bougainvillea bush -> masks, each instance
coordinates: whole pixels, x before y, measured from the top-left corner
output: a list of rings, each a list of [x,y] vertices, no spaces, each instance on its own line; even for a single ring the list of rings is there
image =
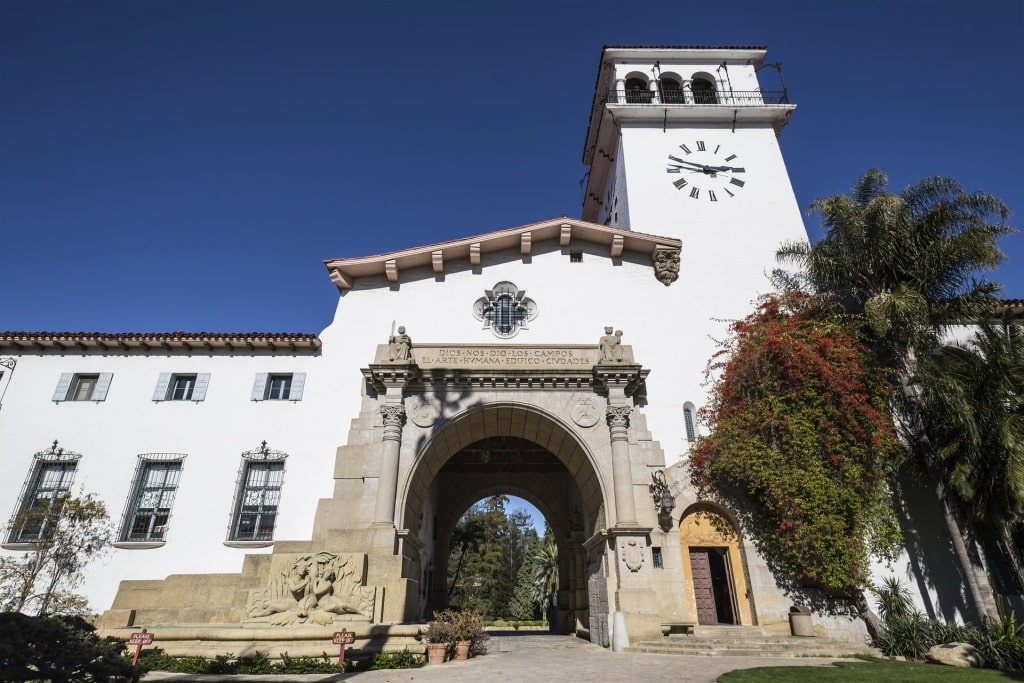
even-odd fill
[[[694,482],[705,496],[717,499],[738,510],[746,530],[776,573],[790,577],[797,583],[844,591],[865,586],[871,556],[891,557],[902,541],[889,485],[902,454],[887,402],[893,388],[856,333],[856,326],[809,296],[766,297],[752,315],[733,324],[731,337],[709,364],[709,374],[715,376],[709,402],[700,416],[711,429],[690,454]]]

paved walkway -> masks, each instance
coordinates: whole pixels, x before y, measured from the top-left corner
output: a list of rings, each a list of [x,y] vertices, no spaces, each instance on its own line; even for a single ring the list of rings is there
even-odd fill
[[[725,656],[691,656],[615,653],[572,636],[516,634],[492,636],[488,654],[462,662],[451,661],[441,665],[431,665],[418,669],[366,671],[336,676],[272,676],[273,681],[291,681],[306,683],[323,683],[327,681],[350,681],[354,683],[503,683],[520,682],[545,683],[552,681],[603,683],[682,681],[689,683],[714,683],[721,674],[737,669],[773,666],[826,666],[837,660],[813,658],[764,658]],[[173,675],[155,672],[143,679],[147,681],[219,681],[225,677]],[[239,677],[233,680],[270,680],[265,677]]]

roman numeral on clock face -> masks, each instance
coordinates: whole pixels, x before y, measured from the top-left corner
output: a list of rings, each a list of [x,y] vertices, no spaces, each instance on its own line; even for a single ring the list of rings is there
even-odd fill
[[[696,146],[698,151],[706,151],[705,145],[705,141],[696,141]]]
[[[715,193],[713,190],[709,190],[708,195],[709,193],[709,200],[713,202],[714,202],[718,201]]]
[[[673,184],[676,188],[681,190],[684,186],[688,185],[688,180],[681,178],[674,181],[673,180]]]
[[[691,154],[692,152],[690,148],[685,144],[682,144],[678,146],[687,154]]]
[[[729,183],[738,187],[742,187],[746,184],[745,183],[744,181],[736,178],[732,178]]]
[[[690,192],[690,197],[695,199],[699,198],[699,194],[700,192],[699,188],[695,187],[693,187]]]

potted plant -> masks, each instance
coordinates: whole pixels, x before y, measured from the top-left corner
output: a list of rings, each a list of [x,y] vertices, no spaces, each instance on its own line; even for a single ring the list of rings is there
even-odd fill
[[[435,619],[428,623],[423,633],[427,643],[427,655],[429,664],[440,664],[444,662],[453,638],[453,631],[451,622],[441,618],[435,613]]]
[[[488,649],[486,644],[490,637],[487,631],[483,616],[476,612],[463,612],[461,635],[470,642],[470,654],[473,655],[485,654]]]

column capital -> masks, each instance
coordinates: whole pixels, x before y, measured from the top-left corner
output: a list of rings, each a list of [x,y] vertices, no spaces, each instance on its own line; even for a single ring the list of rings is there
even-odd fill
[[[382,405],[380,409],[386,426],[400,426],[404,420],[406,413],[404,406],[400,404],[389,405]]]
[[[401,430],[405,420],[406,414],[404,406],[400,404],[387,404],[380,407],[381,412],[384,424],[384,439],[397,440],[401,439]]]
[[[628,406],[608,406],[606,409],[606,419],[610,428],[629,428],[629,417],[632,411],[632,407]]]

